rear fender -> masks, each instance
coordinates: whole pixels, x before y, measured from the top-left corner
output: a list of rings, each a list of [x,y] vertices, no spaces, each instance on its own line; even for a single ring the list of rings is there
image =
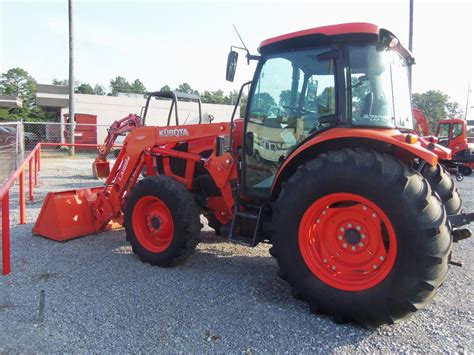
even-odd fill
[[[313,159],[318,155],[331,150],[335,150],[345,148],[367,148],[391,155],[399,159],[408,163],[417,157],[432,166],[438,164],[438,156],[434,153],[423,146],[420,142],[410,143],[410,136],[417,138],[415,135],[403,133],[394,129],[385,129],[335,128],[324,132],[307,141],[295,149],[285,161],[278,171],[273,183],[272,190],[272,195],[275,199],[280,192],[281,184],[296,172],[297,168],[306,161]]]

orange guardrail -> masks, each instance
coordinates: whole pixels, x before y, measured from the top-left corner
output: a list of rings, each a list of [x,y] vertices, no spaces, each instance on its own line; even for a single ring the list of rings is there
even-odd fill
[[[20,212],[20,224],[26,224],[26,219],[25,183],[25,170],[28,165],[29,180],[29,200],[34,202],[34,187],[38,185],[39,173],[41,166],[41,150],[42,146],[66,146],[98,148],[102,145],[95,144],[47,143],[38,143],[32,151],[28,155],[16,170],[0,188],[0,194],[2,217],[2,227],[1,231],[2,241],[2,274],[5,275],[9,274],[11,270],[10,257],[10,189],[18,178],[19,182]]]

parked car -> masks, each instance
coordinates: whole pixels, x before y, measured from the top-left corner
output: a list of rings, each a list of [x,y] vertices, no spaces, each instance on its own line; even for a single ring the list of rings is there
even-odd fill
[[[7,129],[12,127],[2,126],[0,126],[0,148],[2,148],[8,146],[14,145],[16,140],[16,132],[14,131]]]
[[[39,136],[32,132],[26,132],[25,130],[24,135],[24,144],[26,148],[30,148],[35,146],[39,141]],[[2,126],[4,129],[12,133],[16,140],[16,128],[9,126]]]

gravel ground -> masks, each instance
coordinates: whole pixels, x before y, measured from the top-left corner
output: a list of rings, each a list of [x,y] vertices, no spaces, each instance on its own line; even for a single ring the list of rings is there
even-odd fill
[[[98,185],[90,176],[91,160],[43,159],[40,185],[35,191],[36,201],[28,204],[27,225],[18,225],[17,194],[12,195],[12,274],[0,278],[0,352],[139,352],[217,352],[221,353],[288,352],[470,352],[474,351],[473,336],[474,313],[473,302],[473,266],[469,262],[473,252],[473,239],[454,245],[454,259],[465,263],[463,268],[451,267],[449,277],[431,304],[424,310],[400,324],[367,330],[351,324],[337,325],[328,318],[310,314],[306,304],[291,298],[288,285],[276,276],[276,262],[269,256],[267,244],[252,249],[229,243],[216,237],[206,226],[202,233],[203,242],[185,264],[176,268],[164,269],[141,263],[131,252],[122,229],[61,243],[33,236],[31,230],[46,192]],[[466,209],[474,211],[474,176],[459,183]],[[41,312],[41,294],[44,294],[44,308]]]

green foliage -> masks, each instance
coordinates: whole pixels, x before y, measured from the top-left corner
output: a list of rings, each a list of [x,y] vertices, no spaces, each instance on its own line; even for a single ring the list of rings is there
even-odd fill
[[[96,84],[94,88],[94,94],[97,95],[104,95],[106,94],[105,89],[104,87],[98,84]]]
[[[3,73],[0,79],[0,95],[15,96],[19,97],[23,100],[24,106],[32,106],[34,102],[36,82],[29,74],[26,70],[17,67],[10,69],[5,73]]]
[[[63,86],[68,86],[69,84],[69,83],[68,79],[59,80],[57,79],[53,79],[52,81],[52,85]],[[75,84],[77,84],[76,82]]]
[[[27,107],[17,108],[18,107],[10,108],[0,108],[0,121],[18,121],[22,120],[26,122],[47,121],[51,121],[55,119],[55,114],[46,112],[39,107],[35,106],[31,107]]]
[[[75,88],[75,93],[84,94],[94,95],[95,93],[94,89],[89,84],[85,83],[82,84]]]
[[[463,112],[458,103],[450,100],[449,96],[441,91],[437,90],[430,90],[422,94],[414,93],[412,96],[412,102],[413,106],[423,111],[429,122],[431,131],[434,131],[437,122],[442,119],[460,117]]]
[[[110,85],[111,91],[109,95],[113,96],[117,96],[119,92],[120,93],[129,93],[131,92],[131,88],[130,84],[124,77],[118,76],[110,81]]]
[[[118,76],[116,78],[111,80],[110,83],[111,92],[108,94],[111,96],[118,96],[118,93],[127,93],[144,94],[146,93],[146,89],[139,79],[136,79],[131,85],[124,77]]]
[[[136,79],[131,85],[131,92],[133,93],[144,94],[146,93],[146,89],[143,83],[138,79]]]
[[[159,90],[162,91],[171,91],[171,89],[169,85],[165,85]]]

